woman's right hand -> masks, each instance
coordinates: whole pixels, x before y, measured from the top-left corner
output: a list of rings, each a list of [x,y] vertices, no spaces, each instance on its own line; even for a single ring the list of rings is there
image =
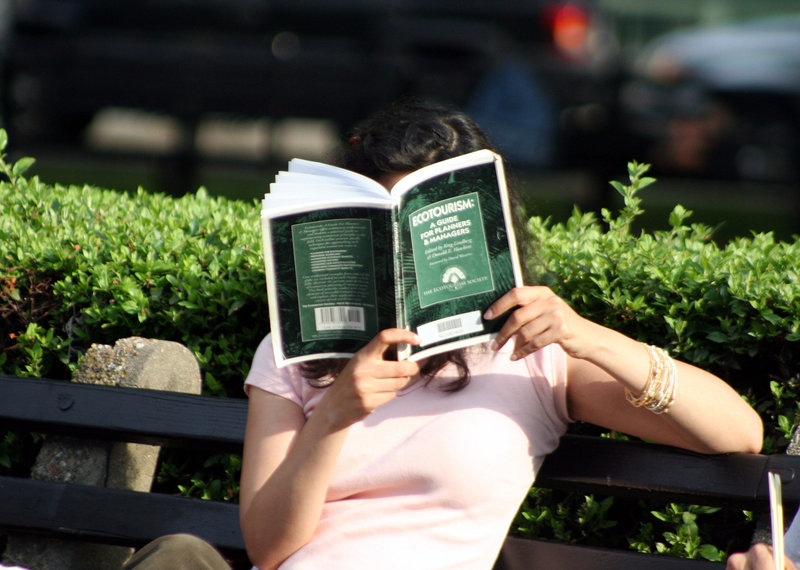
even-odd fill
[[[393,399],[398,391],[409,385],[411,378],[419,373],[419,366],[416,362],[384,360],[388,349],[398,344],[407,344],[418,345],[420,341],[417,335],[407,330],[394,328],[381,331],[365,346],[352,357],[333,383],[317,407],[315,413],[325,412],[335,428],[343,429],[367,416],[380,406]]]

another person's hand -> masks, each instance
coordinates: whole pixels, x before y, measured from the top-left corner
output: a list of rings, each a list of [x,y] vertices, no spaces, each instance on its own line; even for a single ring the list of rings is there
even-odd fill
[[[546,286],[525,286],[512,289],[491,305],[484,316],[489,319],[495,318],[511,310],[509,317],[496,337],[496,347],[501,347],[512,337],[516,335],[513,359],[520,359],[552,343],[558,343],[571,357],[584,358],[595,335],[598,325],[578,315],[567,303]]]
[[[762,543],[757,543],[746,552],[732,554],[728,559],[726,569],[729,570],[774,570],[774,564],[775,564],[771,547]],[[797,568],[790,559],[785,558],[785,566],[786,570],[797,570]]]
[[[380,406],[394,398],[397,392],[407,386],[411,380],[420,371],[417,362],[385,360],[384,356],[389,348],[398,344],[419,344],[419,338],[412,332],[402,329],[387,329],[380,332],[364,347],[353,356],[331,386],[318,406],[318,411],[325,410],[330,416],[334,424],[342,429],[364,418]]]

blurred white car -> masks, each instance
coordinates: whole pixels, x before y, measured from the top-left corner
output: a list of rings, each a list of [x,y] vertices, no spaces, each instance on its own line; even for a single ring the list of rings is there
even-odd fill
[[[658,38],[648,44],[633,64],[631,78],[621,91],[624,129],[649,149],[646,159],[652,161],[656,170],[668,173],[770,181],[797,181],[800,155],[800,13],[793,15],[767,18],[723,25],[679,29]]]

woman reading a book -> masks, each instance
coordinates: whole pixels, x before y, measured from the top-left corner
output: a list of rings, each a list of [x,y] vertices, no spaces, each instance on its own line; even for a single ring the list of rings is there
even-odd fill
[[[325,361],[277,369],[269,340],[261,343],[245,384],[250,399],[240,492],[241,524],[249,556],[258,568],[416,568],[491,569],[513,518],[546,454],[553,450],[570,422],[580,420],[657,442],[706,453],[760,451],[763,427],[757,413],[721,379],[688,364],[673,360],[666,352],[584,319],[547,287],[528,286],[512,289],[486,309],[487,320],[511,313],[492,344],[459,350],[416,363],[386,358],[397,344],[420,342],[414,333],[396,328],[382,331],[349,361]],[[468,117],[448,109],[414,104],[392,107],[356,128],[342,165],[391,186],[398,177],[434,162],[490,146],[486,136]]]
[[[392,360],[391,353],[400,343],[420,344],[416,334],[403,329],[385,329],[348,360],[328,360],[277,368],[269,335],[259,346],[246,382],[249,404],[240,490],[240,521],[249,557],[258,568],[412,569],[488,569],[493,566],[509,527],[545,456],[554,449],[572,421],[588,422],[656,442],[708,453],[760,451],[763,430],[759,416],[722,379],[672,358],[660,348],[648,346],[585,319],[545,286],[513,288],[484,309],[487,320],[510,314],[493,342],[438,355],[416,362]],[[467,116],[445,108],[413,104],[391,107],[356,128],[341,165],[391,186],[398,177],[429,164],[491,146],[485,135]]]

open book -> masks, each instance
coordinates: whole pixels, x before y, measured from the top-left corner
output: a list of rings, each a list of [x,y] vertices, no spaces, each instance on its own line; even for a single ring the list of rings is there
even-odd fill
[[[486,149],[429,165],[400,179],[390,191],[368,177],[338,167],[300,159],[292,159],[287,170],[278,173],[262,203],[261,219],[271,331],[278,366],[320,358],[350,357],[383,329],[394,327],[410,329],[421,337],[421,346],[402,346],[398,351],[398,359],[416,359],[488,340],[502,325],[504,318],[486,321],[481,316],[490,304],[511,288],[522,284],[521,269],[512,227],[506,180],[500,156]]]

